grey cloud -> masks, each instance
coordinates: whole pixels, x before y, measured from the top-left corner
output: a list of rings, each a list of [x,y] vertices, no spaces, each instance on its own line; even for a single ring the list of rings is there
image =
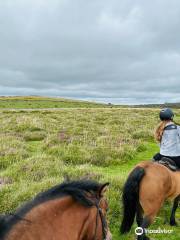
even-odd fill
[[[0,45],[0,95],[7,95],[36,94],[94,100],[119,103],[171,102],[180,100],[178,92],[180,88],[180,44],[180,32],[178,31],[180,23],[180,2],[176,0],[171,1],[165,0],[155,0],[149,1],[135,0],[94,0],[90,1],[80,0],[44,0],[7,0],[0,2],[0,34],[1,38]]]

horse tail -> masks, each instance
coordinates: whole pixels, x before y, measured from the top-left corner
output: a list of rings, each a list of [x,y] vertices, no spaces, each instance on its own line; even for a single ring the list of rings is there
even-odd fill
[[[145,174],[145,170],[141,167],[136,167],[130,174],[128,178],[125,183],[123,190],[122,199],[124,211],[123,214],[123,218],[120,229],[121,234],[123,234],[129,232],[134,221],[135,216],[137,208],[137,206],[139,202],[139,185],[142,179]]]

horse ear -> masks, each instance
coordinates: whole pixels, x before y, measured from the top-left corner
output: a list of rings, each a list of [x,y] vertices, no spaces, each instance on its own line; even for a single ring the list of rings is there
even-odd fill
[[[102,197],[103,197],[105,192],[107,191],[109,184],[109,182],[106,183],[101,185],[98,191],[99,196]]]

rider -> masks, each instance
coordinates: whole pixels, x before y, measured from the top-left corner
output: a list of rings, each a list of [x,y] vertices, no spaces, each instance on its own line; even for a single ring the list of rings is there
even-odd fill
[[[160,161],[162,157],[166,157],[169,158],[175,162],[179,169],[180,167],[180,126],[176,125],[174,121],[173,122],[174,115],[173,111],[169,108],[166,108],[161,110],[159,116],[161,121],[155,132],[155,138],[160,144],[160,153],[158,153],[152,158],[156,161]]]

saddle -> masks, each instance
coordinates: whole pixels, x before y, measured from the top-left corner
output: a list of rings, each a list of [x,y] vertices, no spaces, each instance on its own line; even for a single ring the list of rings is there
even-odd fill
[[[157,163],[164,165],[164,166],[173,171],[180,171],[180,167],[179,169],[178,167],[174,161],[169,158],[165,157],[162,157],[161,160],[157,161]]]

